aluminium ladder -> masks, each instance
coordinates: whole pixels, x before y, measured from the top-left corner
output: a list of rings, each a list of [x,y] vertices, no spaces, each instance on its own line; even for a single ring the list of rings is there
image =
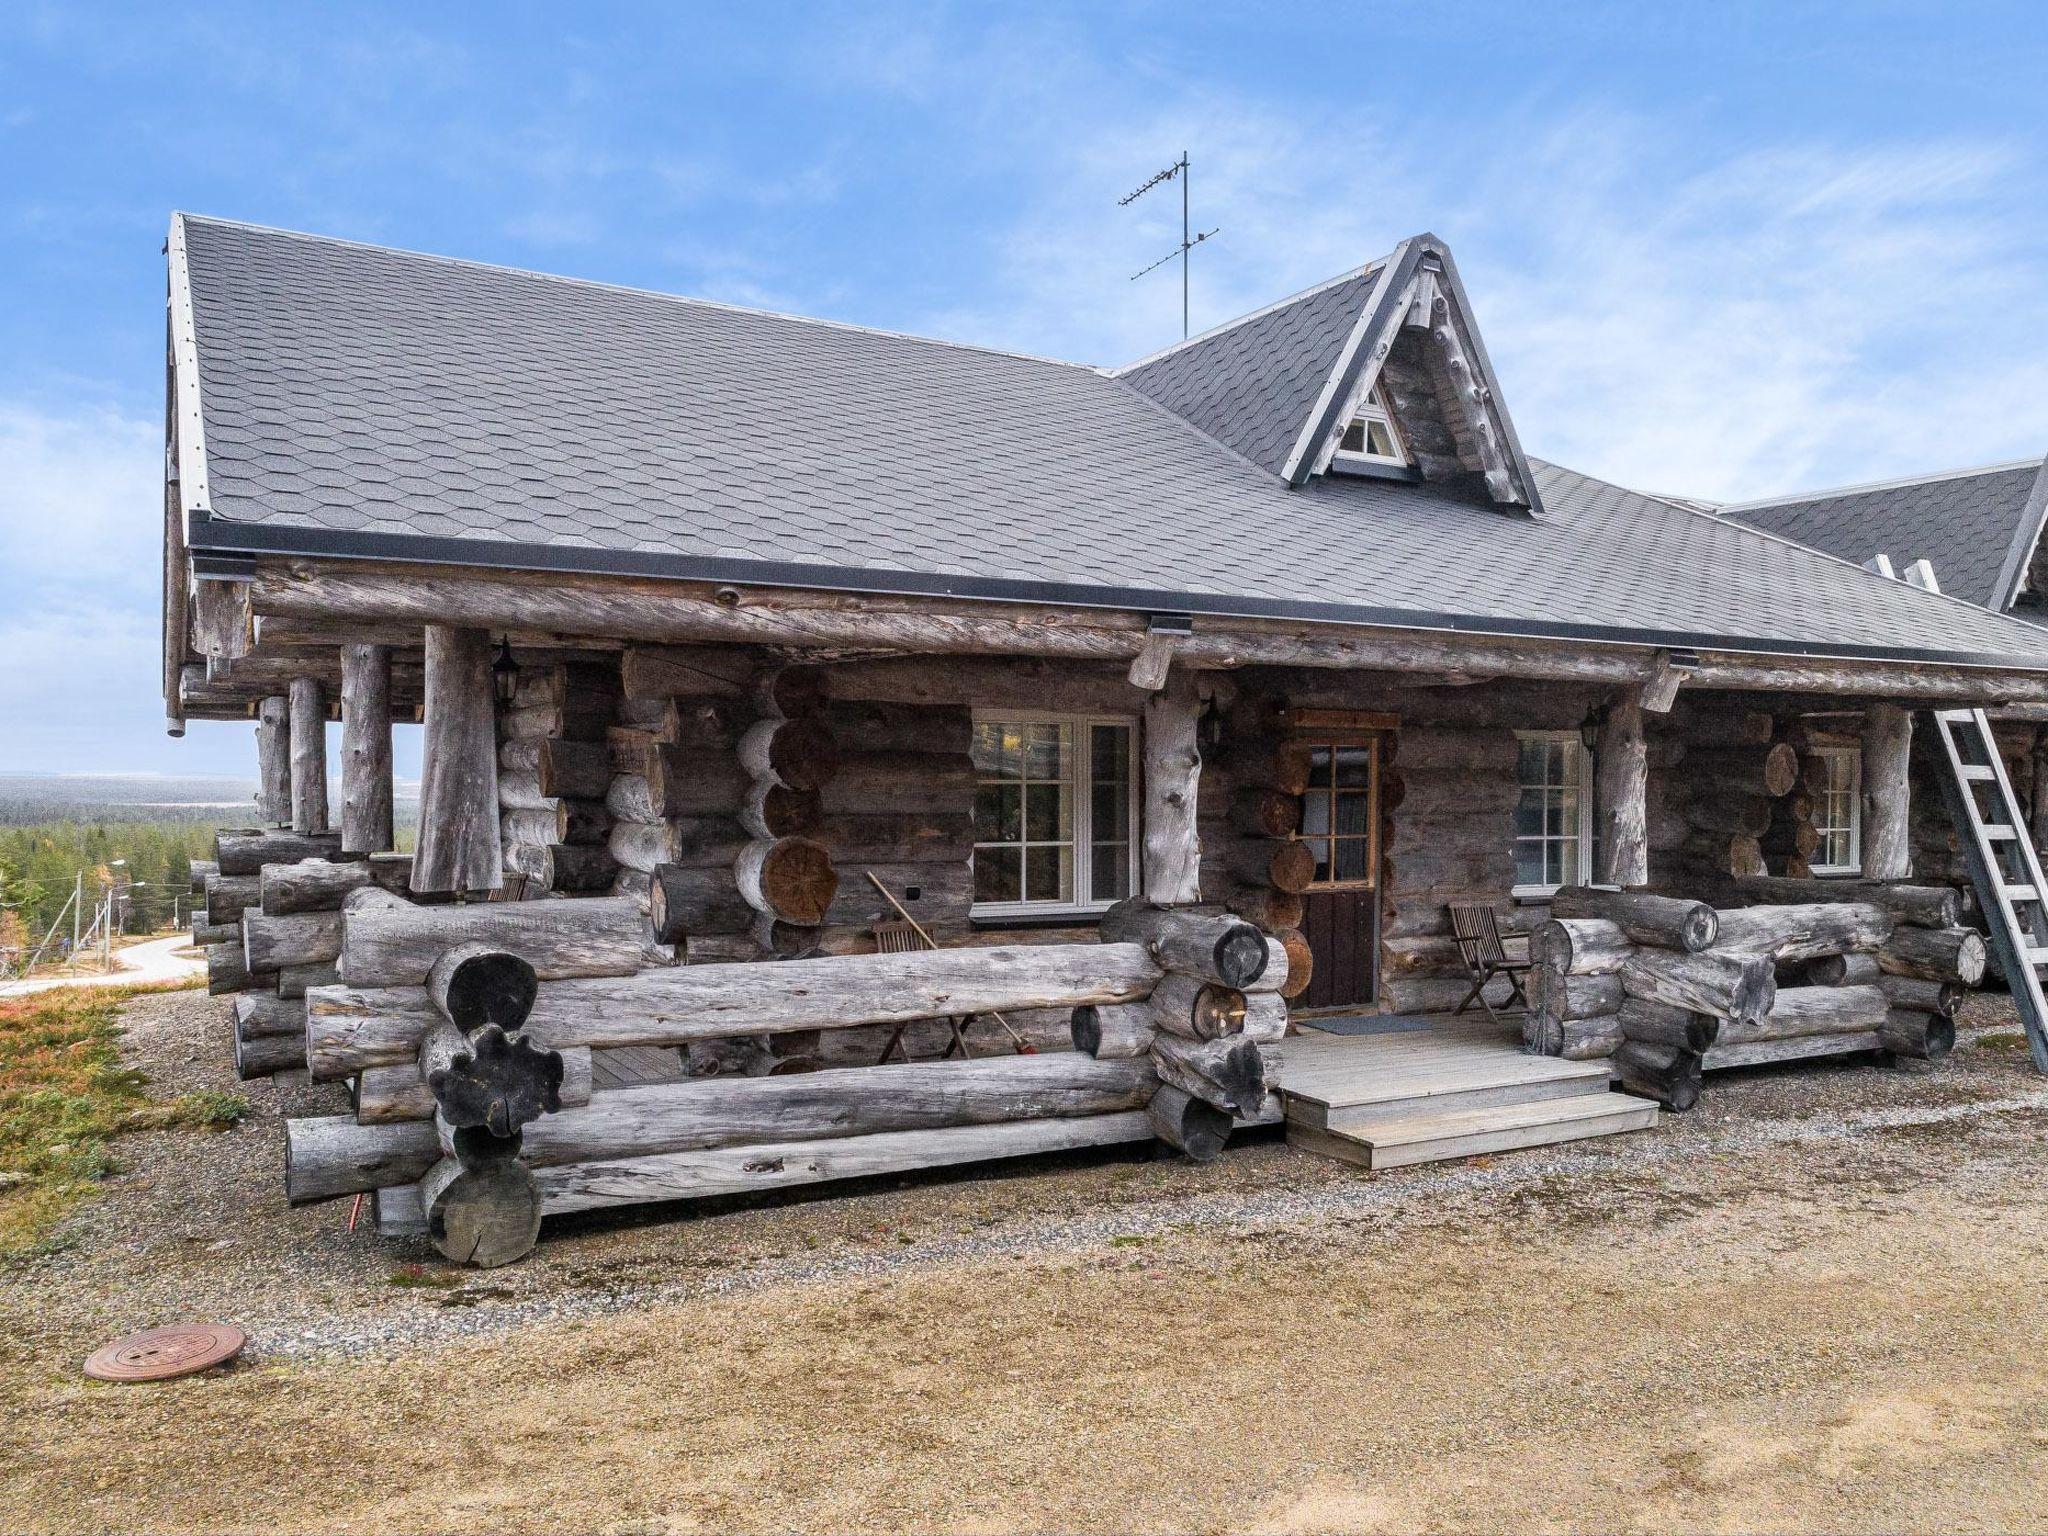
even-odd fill
[[[1942,747],[1942,787],[1989,930],[1990,940],[2023,1023],[2036,1069],[2048,1074],[2048,998],[2044,998],[2042,968],[2048,965],[2048,883],[1983,709],[1938,709],[1928,712]]]

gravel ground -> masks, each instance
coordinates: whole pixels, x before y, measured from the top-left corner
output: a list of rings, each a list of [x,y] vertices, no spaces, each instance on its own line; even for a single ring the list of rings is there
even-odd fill
[[[2006,1003],[1978,999],[1956,1056],[1939,1068],[1837,1064],[1716,1076],[1697,1110],[1653,1133],[1373,1175],[1262,1139],[1203,1169],[1133,1151],[1036,1160],[971,1178],[891,1180],[833,1198],[790,1198],[554,1221],[532,1259],[486,1275],[448,1270],[426,1248],[343,1231],[346,1204],[289,1211],[281,1195],[281,1114],[338,1110],[333,1088],[279,1106],[264,1086],[250,1122],[227,1134],[153,1133],[120,1143],[126,1171],[66,1223],[62,1252],[0,1271],[0,1405],[25,1433],[0,1449],[0,1527],[28,1529],[1382,1529],[1497,1528],[2048,1529],[2048,1198],[2039,1175],[2048,1086],[2030,1072]],[[237,1371],[156,1388],[103,1388],[77,1379],[76,1361],[110,1334],[196,1316],[238,1322],[252,1343]],[[223,1005],[180,993],[131,1005],[129,1052],[162,1093],[224,1084]]]

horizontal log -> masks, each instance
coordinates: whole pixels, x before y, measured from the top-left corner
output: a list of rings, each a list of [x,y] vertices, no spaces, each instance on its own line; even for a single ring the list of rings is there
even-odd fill
[[[338,910],[302,912],[278,918],[259,911],[246,912],[242,924],[245,959],[250,973],[278,970],[286,966],[302,966],[332,962],[340,955],[343,935],[343,913]]]
[[[395,858],[336,861],[311,859],[291,864],[266,865],[259,874],[260,906],[265,915],[280,916],[339,909],[347,896],[355,890],[370,886],[402,892],[409,882],[411,859],[403,855]]]
[[[1259,1115],[1266,1094],[1265,1068],[1260,1046],[1240,1034],[1198,1042],[1163,1033],[1155,1038],[1149,1059],[1159,1079],[1236,1117]]]
[[[239,945],[242,936],[240,921],[215,924],[209,922],[202,913],[192,919],[190,930],[191,941],[194,945],[202,948],[218,944],[233,943]]]
[[[1082,1117],[1142,1108],[1156,1086],[1149,1060],[1097,1061],[1072,1051],[844,1069],[768,1077],[716,1077],[614,1090],[595,1095],[589,1105],[542,1117],[525,1128],[521,1157],[535,1168],[721,1147],[1029,1120]]]
[[[1929,980],[1906,976],[1881,975],[1876,983],[1886,995],[1893,1009],[1940,1014],[1951,1018],[1959,1008],[1966,991],[1961,982]]]
[[[560,844],[507,844],[505,865],[509,871],[523,875],[537,888],[580,895],[610,891],[620,868],[607,847],[589,847]]]
[[[731,751],[661,745],[650,754],[644,774],[653,808],[665,816],[735,814],[752,781]]]
[[[483,943],[519,954],[545,979],[630,975],[656,956],[647,919],[634,901],[615,897],[417,907],[367,890],[352,896],[346,909],[340,969],[345,980],[354,987],[421,986],[438,955],[465,943]]]
[[[1171,972],[1160,979],[1150,998],[1152,1016],[1157,1030],[1194,1041],[1213,1040],[1242,1031],[1246,1015],[1246,996],[1241,990]]]
[[[244,1038],[237,1035],[233,1047],[233,1060],[238,1080],[247,1081],[281,1072],[304,1069],[306,1043],[304,1033],[295,1035],[274,1035]]]
[[[1531,959],[1561,975],[1596,975],[1619,971],[1635,949],[1622,929],[1614,923],[1601,918],[1553,918],[1536,929],[1530,940]]]
[[[1553,1023],[1614,1014],[1621,1008],[1625,994],[1619,972],[1575,976],[1558,974],[1547,967],[1538,967],[1531,977],[1531,1007]]]
[[[554,812],[557,799],[541,791],[537,769],[532,772],[512,771],[500,771],[497,777],[498,805],[503,809]]]
[[[1940,982],[1954,982],[1973,988],[1981,982],[1989,959],[1983,937],[1972,929],[1960,928],[1937,930],[1909,927],[1896,928],[1878,954],[1879,965],[1887,974]]]
[[[1720,932],[1720,916],[1706,903],[1644,893],[1609,891],[1580,886],[1562,888],[1553,895],[1549,908],[1552,919],[1590,918],[1610,922],[1635,943],[1695,953],[1714,946]]]
[[[1704,1053],[1702,1064],[1707,1071],[1775,1064],[1787,1061],[1848,1054],[1883,1049],[1880,1033],[1873,1031],[1797,1036],[1716,1046]]]
[[[1702,1056],[1675,1046],[1627,1040],[1610,1057],[1615,1078],[1628,1091],[1657,1100],[1675,1112],[1684,1112],[1696,1105],[1701,1086]]]
[[[1806,965],[1805,978],[1809,984],[1822,986],[1877,985],[1883,973],[1873,953],[1822,955]]]
[[[1769,1013],[1756,1021],[1725,1021],[1715,1043],[1724,1046],[1809,1035],[1858,1033],[1878,1027],[1890,1008],[1885,994],[1875,986],[1805,986],[1779,989]]]
[[[709,964],[655,969],[628,976],[557,981],[541,985],[526,1030],[553,1048],[684,1044],[693,1039],[904,1022],[924,1018],[1136,1001],[1150,996],[1163,973],[1143,947],[1129,943],[1000,946],[841,956],[767,964]],[[309,1061],[315,1080],[335,1080],[374,1065],[411,1060],[433,1011],[422,986],[322,988],[308,995]]]
[[[1650,1044],[1670,1045],[1695,1053],[1706,1051],[1718,1038],[1723,1022],[1716,1016],[1640,998],[1625,998],[1617,1014],[1623,1036]]]
[[[1222,898],[1229,911],[1246,921],[1268,932],[1298,929],[1304,920],[1306,908],[1303,896],[1266,887],[1226,885]]]
[[[923,705],[890,701],[833,700],[823,708],[823,719],[845,749],[867,751],[908,751],[950,756],[969,751],[972,737],[972,714],[969,708],[956,705]]]
[[[742,697],[748,692],[761,663],[759,654],[750,650],[721,646],[629,646],[622,651],[620,661],[620,687],[627,697]]]
[[[335,984],[339,981],[338,969],[333,961],[322,962],[280,967],[276,979],[276,991],[281,998],[303,1000],[310,988]]]
[[[1085,1004],[1072,1010],[1070,1031],[1075,1050],[1099,1059],[1132,1059],[1146,1056],[1158,1030],[1148,1003]]]
[[[1952,887],[1900,885],[1874,881],[1848,880],[1797,880],[1780,877],[1753,877],[1736,882],[1738,890],[1749,900],[1783,904],[1834,902],[1865,902],[1879,906],[1892,914],[1897,924],[1923,928],[1952,928],[1960,925],[1964,914],[1962,894]]]
[[[189,890],[191,895],[197,896],[203,894],[207,877],[220,874],[217,861],[193,859],[188,862]]]
[[[1562,1021],[1560,1028],[1560,1049],[1556,1053],[1564,1059],[1581,1060],[1599,1059],[1612,1056],[1626,1039],[1618,1016],[1610,1014]]]
[[[286,1191],[289,1204],[300,1205],[417,1181],[441,1158],[441,1148],[432,1122],[360,1126],[352,1115],[287,1118],[286,1123]]]
[[[207,877],[205,894],[205,909],[209,922],[214,925],[237,923],[245,912],[254,909],[261,910],[261,885],[260,872],[253,872],[244,876],[218,875]]]
[[[306,1033],[307,1010],[303,998],[289,999],[266,993],[247,993],[237,997],[234,1006],[237,1035],[244,1040],[277,1036],[296,1036],[301,1043],[300,1065],[304,1064],[303,1044]]]
[[[1847,953],[1874,953],[1891,934],[1894,924],[1890,913],[1874,905],[1861,903],[1817,903],[1794,906],[1759,906],[1735,909],[1721,914],[1720,949],[1765,954],[1784,964]]]
[[[356,1118],[359,1124],[389,1124],[410,1121],[433,1121],[437,1108],[435,1097],[415,1063],[370,1067],[361,1073],[356,1096]],[[571,1047],[560,1052],[564,1072],[559,1089],[561,1104],[566,1108],[589,1104],[593,1088],[592,1054],[588,1047]]]
[[[1951,1052],[1956,1040],[1956,1029],[1952,1019],[1944,1015],[1904,1009],[1893,1009],[1877,1031],[1880,1045],[1894,1053],[1931,1061],[1941,1061]]]
[[[1773,801],[1754,786],[1746,787],[1707,780],[1694,785],[1692,793],[1681,802],[1680,814],[1689,826],[1707,832],[1738,833],[1761,837],[1771,826]]]
[[[1306,993],[1313,979],[1314,961],[1312,947],[1301,929],[1291,928],[1280,931],[1275,937],[1286,958],[1285,978],[1280,987],[1281,996],[1290,1001],[1300,998]],[[1269,960],[1269,969],[1263,980],[1272,980],[1273,963]]]
[[[534,1171],[546,1215],[604,1207],[727,1195],[1145,1140],[1157,1133],[1144,1109],[1095,1116],[1011,1122],[675,1153],[639,1158],[616,1158]]]
[[[1099,921],[1098,932],[1103,943],[1141,943],[1165,970],[1241,991],[1265,977],[1274,958],[1264,935],[1254,926],[1223,914],[1191,912],[1160,907],[1142,898],[1130,898],[1110,908]]]
[[[741,767],[755,781],[775,782],[795,790],[818,790],[836,775],[839,765],[839,746],[829,726],[816,717],[761,719],[742,735],[735,753]]]
[[[1264,884],[1284,892],[1299,894],[1307,890],[1315,875],[1315,857],[1308,843],[1291,839],[1236,841],[1226,844],[1219,862],[1225,871],[1241,882],[1249,885]]]
[[[842,751],[834,777],[817,789],[822,814],[826,817],[915,811],[921,809],[970,808],[976,776],[972,760],[966,753],[941,753]]]
[[[1301,805],[1298,797],[1277,789],[1253,785],[1239,789],[1230,800],[1230,820],[1236,831],[1248,836],[1268,838],[1288,837],[1300,829]]]
[[[1726,1020],[1754,1022],[1769,1012],[1776,995],[1775,968],[1770,956],[1717,949],[1689,955],[1643,947],[1631,954],[1621,969],[1627,995],[1711,1014]]]
[[[1211,1162],[1222,1153],[1233,1124],[1231,1115],[1171,1084],[1162,1084],[1148,1104],[1147,1112],[1155,1135],[1162,1141],[1187,1155],[1195,1163]]]
[[[541,1196],[532,1172],[513,1158],[484,1160],[446,1155],[419,1181],[419,1193],[428,1236],[442,1256],[456,1263],[491,1269],[517,1260],[532,1250],[538,1239],[543,1212]]]
[[[277,829],[273,831],[221,831],[215,840],[217,870],[221,876],[257,876],[266,864],[295,863],[305,859],[335,859],[341,852],[339,832],[299,833]]]
[[[243,946],[239,941],[207,946],[204,952],[207,969],[209,994],[216,996],[225,995],[242,990],[252,984]]]
[[[540,790],[543,795],[567,799],[602,800],[606,795],[613,773],[609,748],[605,742],[583,742],[549,739],[541,742],[536,768]]]

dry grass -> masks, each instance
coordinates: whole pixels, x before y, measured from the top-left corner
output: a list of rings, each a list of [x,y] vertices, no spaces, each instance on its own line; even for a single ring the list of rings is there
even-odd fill
[[[0,1259],[18,1257],[45,1248],[54,1224],[118,1167],[111,1143],[125,1131],[181,1127],[216,1129],[236,1123],[248,1107],[240,1094],[205,1091],[160,1101],[149,1098],[145,1074],[121,1064],[118,1048],[120,1006],[143,992],[181,990],[170,986],[61,989],[0,1003]]]

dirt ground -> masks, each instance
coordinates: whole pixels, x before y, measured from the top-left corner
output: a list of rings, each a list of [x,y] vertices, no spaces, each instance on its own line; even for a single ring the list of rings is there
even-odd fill
[[[2048,1086],[2029,1072],[2003,1003],[1978,1003],[1963,1047],[1940,1069],[1860,1064],[1715,1077],[1699,1110],[1643,1135],[1377,1175],[1307,1157],[1269,1138],[1204,1169],[1128,1152],[1039,1160],[977,1178],[872,1184],[835,1197],[552,1224],[532,1260],[487,1276],[459,1274],[341,1223],[341,1207],[287,1212],[278,1193],[276,1104],[227,1137],[133,1137],[131,1170],[72,1220],[69,1247],[0,1276],[0,1529],[146,1531],[775,1531],[2048,1530]],[[252,1347],[236,1370],[154,1387],[107,1387],[80,1378],[78,1360],[111,1332],[208,1315],[247,1326]],[[136,1002],[131,1047],[168,1090],[217,1074],[217,1004],[186,996]]]

